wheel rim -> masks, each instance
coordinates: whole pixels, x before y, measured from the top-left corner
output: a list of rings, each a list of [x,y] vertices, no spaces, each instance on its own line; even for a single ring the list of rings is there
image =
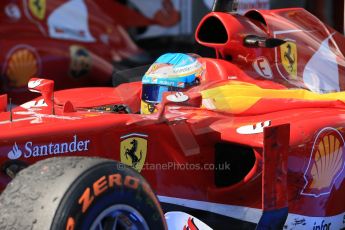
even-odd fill
[[[91,230],[150,230],[144,218],[137,210],[130,206],[122,204],[119,204],[111,206],[98,215],[94,222],[92,223]]]

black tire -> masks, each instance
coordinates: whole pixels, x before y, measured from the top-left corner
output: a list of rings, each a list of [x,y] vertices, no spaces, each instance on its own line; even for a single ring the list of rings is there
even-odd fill
[[[62,158],[52,158],[41,161],[21,171],[7,187],[0,196],[0,229],[5,230],[14,229],[23,230],[27,229],[38,230],[47,229],[56,230],[65,229],[70,230],[89,229],[98,221],[108,226],[114,224],[115,220],[106,214],[110,210],[112,215],[116,214],[120,224],[137,224],[141,230],[140,223],[145,223],[149,229],[166,229],[164,218],[158,200],[143,177],[132,169],[120,163],[106,159],[79,157],[64,157]],[[126,212],[133,212],[134,220],[126,218]]]

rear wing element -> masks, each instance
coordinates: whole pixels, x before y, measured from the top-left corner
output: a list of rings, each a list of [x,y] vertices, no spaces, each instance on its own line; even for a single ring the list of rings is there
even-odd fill
[[[267,127],[264,130],[264,143],[262,189],[262,204],[263,214],[257,226],[257,229],[283,229],[286,220],[288,215],[287,174],[288,157],[290,134],[290,123],[277,126]]]

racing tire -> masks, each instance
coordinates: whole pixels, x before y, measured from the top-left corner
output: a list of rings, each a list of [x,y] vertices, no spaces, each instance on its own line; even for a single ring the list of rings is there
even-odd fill
[[[52,158],[38,162],[21,171],[6,188],[0,196],[0,229],[4,230],[15,229],[24,229],[79,230],[89,229],[93,230],[114,229],[166,229],[163,212],[155,195],[143,177],[132,169],[118,162],[99,158],[75,157],[63,157],[59,158]]]

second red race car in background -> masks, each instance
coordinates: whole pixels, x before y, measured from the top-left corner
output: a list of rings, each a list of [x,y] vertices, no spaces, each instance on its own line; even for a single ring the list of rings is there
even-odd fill
[[[155,24],[160,24],[161,20],[148,18],[115,0],[105,0],[101,2],[93,0],[75,0],[71,1],[63,0],[2,0],[0,4],[0,36],[0,45],[1,49],[0,56],[0,69],[1,73],[0,84],[0,90],[10,96],[14,104],[20,104],[32,96],[26,89],[27,82],[33,76],[46,76],[54,81],[57,89],[72,87],[110,85],[112,81],[112,75],[114,71],[125,68],[145,64],[151,60],[146,53],[133,42],[126,29],[132,27],[140,27]]]

